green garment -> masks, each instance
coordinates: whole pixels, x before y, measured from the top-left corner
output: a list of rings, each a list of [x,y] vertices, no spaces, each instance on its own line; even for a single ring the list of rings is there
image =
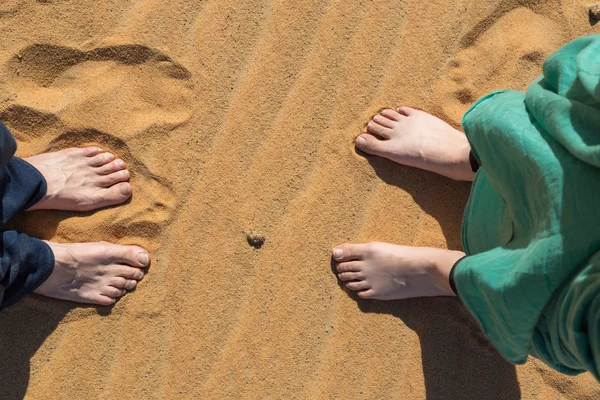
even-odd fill
[[[576,39],[548,57],[543,66],[543,74],[524,93],[506,90],[492,93],[479,100],[463,117],[463,127],[481,167],[476,176],[463,222],[463,243],[467,256],[456,267],[454,277],[459,297],[479,322],[491,342],[507,360],[521,365],[530,353],[562,373],[573,374],[589,371],[600,381],[600,34]]]

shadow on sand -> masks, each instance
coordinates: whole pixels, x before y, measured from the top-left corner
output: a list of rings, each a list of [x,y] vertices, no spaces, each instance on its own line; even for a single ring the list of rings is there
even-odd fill
[[[441,227],[449,249],[456,250],[462,250],[461,237],[461,228],[464,209],[468,199],[471,186],[471,182],[458,182],[430,172],[400,165],[383,158],[370,156],[357,150],[358,154],[366,158],[380,179],[389,184],[400,188],[412,196],[415,202],[421,207],[423,211],[435,218]]]
[[[57,300],[38,295],[32,294],[15,305],[0,312],[0,365],[4,366],[0,376],[0,399],[4,400],[23,399],[28,389],[31,369],[30,361],[44,342],[54,331],[65,316],[73,309],[83,307],[95,309],[98,315],[109,315],[113,307],[97,307],[78,304],[71,302]],[[55,211],[35,211],[19,215],[1,229],[14,229],[42,239],[48,239],[55,235],[58,225],[61,221],[74,215],[75,213]]]
[[[0,312],[0,365],[5,366],[0,376],[0,399],[7,400],[23,399],[28,389],[31,370],[30,361],[44,342],[54,331],[62,320],[72,309],[80,307],[95,308],[99,315],[109,315],[112,308],[79,305],[71,302],[66,302],[32,294],[14,306]]]

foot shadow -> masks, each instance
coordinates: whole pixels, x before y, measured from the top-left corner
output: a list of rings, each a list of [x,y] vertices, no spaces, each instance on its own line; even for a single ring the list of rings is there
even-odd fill
[[[8,366],[0,374],[0,399],[23,399],[27,391],[31,374],[31,360],[46,340],[57,328],[65,316],[72,310],[84,308],[94,310],[97,315],[105,316],[110,315],[114,306],[107,307],[87,305],[66,301],[62,301],[38,295],[33,293],[15,305],[0,311],[0,365]],[[94,212],[78,213],[62,211],[32,211],[19,214],[8,223],[0,226],[4,230],[15,230],[26,233],[30,236],[45,239],[51,239],[55,235],[60,222],[72,217],[90,215]]]
[[[366,313],[390,314],[402,320],[404,324],[417,333],[420,341],[424,379],[427,399],[503,399],[512,400],[522,398],[516,374],[515,366],[503,359],[491,346],[476,322],[456,298],[424,298],[385,302],[363,300],[356,297],[359,308]]]
[[[15,400],[24,398],[28,389],[31,371],[31,360],[43,343],[55,330],[63,318],[73,309],[79,307],[96,308],[96,312],[101,315],[109,315],[113,307],[106,308],[102,307],[84,306],[69,302],[61,301],[40,296],[34,294],[26,298],[14,306],[0,312],[0,364],[5,366],[0,376],[0,399]]]
[[[408,327],[416,332],[420,341],[426,396],[427,400],[466,399],[510,400],[521,399],[521,393],[514,365],[503,359],[491,345],[475,320],[457,298],[446,297],[430,298],[418,298],[395,301],[364,300],[345,288],[343,282],[337,279],[338,285],[349,297],[355,301],[362,312],[367,313],[388,314],[400,319]],[[330,265],[333,274],[337,277],[336,262],[332,257]]]
[[[471,182],[458,182],[442,176],[426,171],[401,165],[380,157],[371,156],[356,149],[357,153],[367,159],[379,178],[388,184],[398,187],[410,194],[415,202],[428,214],[437,220],[440,225],[449,249],[462,250],[461,235],[461,228],[464,211],[469,195],[471,186]]]

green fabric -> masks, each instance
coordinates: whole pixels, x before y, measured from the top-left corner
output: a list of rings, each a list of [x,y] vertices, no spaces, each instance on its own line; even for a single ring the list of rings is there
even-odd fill
[[[479,100],[463,117],[463,127],[481,167],[475,179],[463,222],[463,245],[468,256],[456,266],[454,277],[459,296],[479,322],[492,343],[507,360],[523,364],[531,353],[562,373],[573,374],[589,371],[600,381],[600,48],[600,34],[576,39],[552,55],[544,63],[542,76],[529,87],[526,93],[506,90],[492,93]]]

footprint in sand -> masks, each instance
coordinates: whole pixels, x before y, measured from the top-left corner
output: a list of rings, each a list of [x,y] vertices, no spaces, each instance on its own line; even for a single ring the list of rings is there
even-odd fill
[[[565,39],[561,36],[562,31],[552,19],[534,12],[528,8],[520,7],[504,13],[500,13],[497,19],[488,22],[484,30],[475,29],[468,33],[462,41],[464,48],[449,62],[447,74],[439,81],[434,90],[442,95],[444,116],[459,126],[463,113],[480,97],[493,90],[509,88],[523,91],[531,81],[541,73],[541,66],[545,58],[559,47]]]
[[[11,80],[8,90],[16,95],[16,104],[44,113],[58,116],[66,126],[82,128],[93,128],[103,132],[115,133],[126,140],[155,127],[171,130],[186,122],[190,118],[189,104],[193,92],[189,71],[164,54],[154,49],[139,45],[124,45],[99,48],[86,52],[71,48],[44,44],[38,44],[27,47],[9,61],[7,67]]]
[[[97,48],[86,52],[71,48],[45,44],[37,44],[24,49],[5,65],[10,77],[6,99],[0,110],[0,119],[10,127],[18,142],[31,151],[51,151],[73,146],[96,144],[126,161],[131,172],[135,191],[132,203],[135,207],[122,207],[109,224],[116,238],[132,234],[144,236],[156,235],[170,216],[175,205],[175,198],[170,181],[155,172],[153,166],[147,165],[141,160],[147,153],[159,154],[160,139],[169,136],[172,131],[189,120],[192,91],[191,75],[188,70],[159,51],[142,45],[126,45]],[[160,171],[167,177],[175,171]]]

